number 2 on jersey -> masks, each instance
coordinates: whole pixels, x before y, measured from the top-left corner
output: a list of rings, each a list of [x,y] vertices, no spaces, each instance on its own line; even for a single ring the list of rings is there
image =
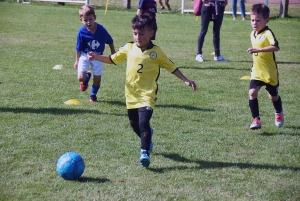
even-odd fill
[[[142,73],[142,71],[141,71],[143,68],[143,64],[137,64],[141,67],[137,70],[137,73]]]

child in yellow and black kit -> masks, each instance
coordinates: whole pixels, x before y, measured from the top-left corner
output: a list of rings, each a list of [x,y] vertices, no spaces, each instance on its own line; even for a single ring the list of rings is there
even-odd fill
[[[196,90],[196,84],[192,81],[186,78],[183,74],[169,58],[165,54],[160,47],[153,44],[151,38],[155,33],[153,26],[153,21],[151,17],[148,13],[142,13],[133,17],[131,26],[133,34],[134,42],[127,43],[114,54],[110,55],[101,55],[91,52],[87,55],[89,60],[96,60],[111,64],[118,64],[126,60],[127,62],[126,76],[125,91],[127,112],[130,124],[133,130],[141,139],[140,165],[143,167],[148,167],[150,163],[150,153],[153,148],[152,138],[153,130],[150,125],[150,122],[153,112],[157,95],[158,87],[157,81],[160,74],[160,68],[163,68],[177,77],[184,82],[185,85],[192,87],[193,90]]]
[[[252,47],[248,49],[248,53],[253,54],[253,65],[251,73],[250,87],[249,92],[249,106],[252,114],[253,120],[250,129],[261,129],[261,124],[259,112],[258,97],[258,93],[262,86],[266,86],[270,100],[272,101],[275,111],[275,125],[280,128],[284,122],[284,116],[282,106],[281,98],[278,94],[279,84],[279,75],[276,61],[274,52],[279,50],[278,42],[273,32],[266,26],[270,19],[269,16],[270,10],[266,5],[262,4],[254,4],[250,12],[250,17],[251,23],[253,30],[250,35],[251,39]]]

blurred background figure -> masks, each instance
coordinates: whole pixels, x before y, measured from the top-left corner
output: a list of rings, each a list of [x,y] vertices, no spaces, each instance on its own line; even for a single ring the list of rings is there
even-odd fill
[[[169,11],[171,11],[172,10],[169,3],[169,0],[165,0],[165,3]],[[162,0],[159,0],[159,4],[161,5],[161,10],[164,10],[165,8],[162,2]]]
[[[242,18],[242,20],[246,20],[245,7],[245,0],[232,0],[232,12],[233,20],[236,20],[237,8],[237,1],[238,1],[240,5],[240,9]]]

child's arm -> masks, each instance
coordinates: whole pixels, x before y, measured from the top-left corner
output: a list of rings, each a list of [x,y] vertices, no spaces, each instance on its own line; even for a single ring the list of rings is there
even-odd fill
[[[74,65],[74,69],[77,70],[78,68],[78,63],[81,51],[80,53],[80,51],[76,51],[76,59]]]
[[[255,53],[264,52],[272,52],[279,51],[280,48],[276,46],[271,46],[273,45],[262,48],[257,49],[255,48],[250,48],[246,51],[251,54]]]
[[[88,55],[88,61],[97,60],[105,63],[112,64],[113,62],[111,60],[109,55],[100,55],[94,52],[89,52]]]
[[[195,85],[194,81],[192,81],[186,78],[179,69],[178,69],[174,71],[173,74],[180,79],[184,81],[187,86],[191,86],[194,91],[196,90],[196,83]]]
[[[109,45],[111,52],[112,55],[113,53],[114,55],[115,51],[114,43],[113,43],[109,44]]]
[[[141,13],[141,9],[138,9],[136,14],[139,15]]]

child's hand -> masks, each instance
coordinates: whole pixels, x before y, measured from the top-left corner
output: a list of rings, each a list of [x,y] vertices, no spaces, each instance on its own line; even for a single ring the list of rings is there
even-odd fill
[[[188,86],[191,86],[192,88],[192,90],[196,91],[196,83],[195,85],[194,81],[188,80],[184,82],[186,83],[185,84]]]
[[[93,52],[88,52],[87,57],[88,55],[88,61],[90,61],[95,60],[96,54]]]
[[[74,64],[74,69],[77,70],[78,70],[78,64],[77,60]]]
[[[254,48],[248,48],[247,52],[251,54],[256,53],[260,52],[259,51],[258,49]]]

